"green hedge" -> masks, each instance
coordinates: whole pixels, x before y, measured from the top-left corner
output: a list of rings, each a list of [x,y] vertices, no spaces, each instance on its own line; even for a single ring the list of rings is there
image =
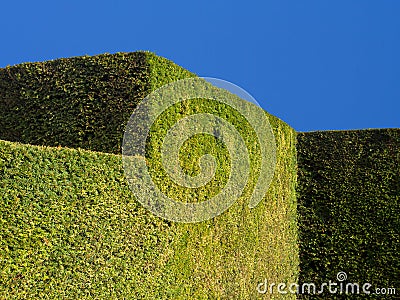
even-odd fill
[[[328,283],[330,279],[337,283],[336,274],[341,271],[346,272],[348,276],[347,282],[363,283],[368,282],[374,286],[369,289],[394,287],[400,293],[400,141],[400,129],[382,129],[380,130],[335,131],[298,133],[298,199],[300,254],[300,282]],[[344,299],[340,296],[328,295],[330,299]],[[326,294],[319,299],[326,299]]]
[[[280,135],[278,142],[278,169],[270,190],[259,206],[250,211],[244,198],[237,202],[225,213],[210,221],[193,224],[180,224],[166,221],[154,216],[136,202],[125,182],[120,156],[116,155],[61,148],[47,148],[18,144],[4,141],[0,142],[0,194],[2,198],[0,206],[0,298],[15,299],[52,299],[60,297],[70,299],[114,298],[143,299],[253,299],[257,296],[256,285],[265,278],[275,282],[292,282],[297,280],[298,259],[294,188],[295,184],[294,131],[275,119],[275,133]]]
[[[243,195],[228,211],[210,221],[194,224],[178,224],[157,218],[142,207],[133,197],[125,181],[120,154],[123,134],[129,117],[136,106],[146,95],[165,84],[195,75],[168,60],[147,52],[133,52],[80,57],[37,63],[28,63],[0,69],[0,140],[0,159],[0,298],[13,299],[91,299],[95,298],[170,299],[215,299],[296,298],[292,294],[257,295],[256,285],[266,279],[269,283],[294,282],[319,284],[336,281],[337,272],[344,271],[348,276],[347,282],[370,283],[375,287],[394,287],[400,292],[400,167],[400,129],[297,133],[297,147],[295,131],[275,117],[268,115],[277,142],[277,166],[272,184],[265,198],[255,209],[249,210],[247,200],[257,178],[260,156],[254,133],[243,118],[233,110],[220,104],[199,99],[184,102],[171,108],[158,121],[162,128],[152,134],[165,134],[168,125],[187,115],[200,112],[210,112],[228,120],[243,136],[251,156],[251,174]],[[197,161],[204,153],[211,153],[217,158],[218,166],[215,179],[204,188],[187,192],[169,180],[160,164],[158,139],[150,139],[147,155],[154,180],[166,194],[180,200],[194,198],[199,201],[216,194],[228,179],[230,163],[225,146],[208,136],[196,136],[183,146],[192,156],[181,155],[182,166],[190,175],[199,172]],[[323,294],[320,299],[341,299],[347,296]],[[296,209],[299,221],[298,238]],[[58,146],[53,148],[32,145]],[[298,204],[296,199],[296,175]],[[300,276],[298,273],[300,252]]]
[[[0,121],[0,139],[38,145],[78,147],[90,150],[112,153],[121,153],[122,136],[127,122],[137,104],[141,100],[159,85],[194,75],[171,62],[148,52],[134,52],[130,53],[106,54],[95,56],[87,56],[34,63],[26,63],[15,66],[0,69],[0,110],[2,114]]]
[[[269,190],[262,202],[254,209],[248,209],[248,196],[257,178],[259,147],[251,130],[235,111],[210,101],[195,99],[172,107],[159,122],[163,127],[185,115],[209,110],[234,124],[243,135],[252,158],[250,179],[243,195],[228,211],[211,220],[194,224],[184,224],[165,221],[152,215],[134,199],[125,181],[120,153],[123,133],[130,115],[137,104],[146,94],[168,82],[194,75],[167,60],[146,52],[141,52],[57,60],[52,62],[25,64],[0,70],[0,104],[6,111],[1,116],[1,138],[25,143],[88,149],[111,153],[93,152],[81,149],[57,148],[27,145],[0,140],[0,223],[3,229],[0,233],[0,296],[14,299],[95,298],[160,299],[254,299],[258,297],[257,284],[266,279],[271,282],[296,282],[298,275],[298,257],[295,185],[296,181],[296,168],[295,131],[278,119],[267,114],[275,135],[277,147],[277,167]],[[196,193],[197,200],[217,193],[227,178],[229,164],[224,146],[207,136],[197,136],[184,145],[185,150],[192,151],[192,159],[181,156],[182,167],[190,174],[198,172],[197,160],[203,153],[211,153],[217,156],[218,170],[215,182]],[[187,198],[184,191],[172,188],[172,182],[166,181],[157,162],[158,155],[155,147],[148,147],[149,166],[154,168],[155,181],[167,192],[173,190],[179,200]],[[293,299],[294,295],[289,294],[284,298]]]
[[[370,283],[375,287],[394,287],[400,292],[400,203],[400,129],[298,133],[296,165],[296,132],[282,121],[268,114],[277,142],[277,166],[272,184],[263,201],[250,211],[246,203],[256,180],[260,156],[254,133],[237,112],[212,101],[196,100],[184,102],[169,109],[158,122],[163,127],[155,135],[165,133],[166,126],[187,115],[200,112],[210,112],[226,119],[241,132],[251,155],[251,175],[243,195],[228,211],[210,221],[194,224],[178,224],[157,218],[142,207],[133,197],[125,181],[120,154],[123,134],[129,117],[136,106],[146,95],[165,84],[195,75],[168,60],[147,52],[133,52],[80,57],[37,63],[28,63],[0,69],[0,140],[0,159],[0,299],[91,299],[95,298],[170,299],[216,299],[295,298],[294,295],[258,295],[256,285],[266,279],[269,283],[294,282],[319,284],[335,281],[338,271],[347,272],[349,282]],[[215,155],[219,164],[214,180],[204,188],[188,192],[168,180],[160,164],[158,139],[150,140],[147,154],[154,181],[170,196],[180,200],[194,198],[199,201],[216,194],[228,179],[230,163],[225,147],[215,139],[198,135],[183,146],[192,156],[181,155],[182,167],[191,175],[198,173],[197,159],[206,152]],[[320,299],[340,299],[346,296],[324,294]],[[296,210],[298,210],[299,234],[298,239]],[[58,146],[53,148],[32,145]],[[298,205],[296,200],[296,175]],[[300,252],[300,276],[298,273]]]

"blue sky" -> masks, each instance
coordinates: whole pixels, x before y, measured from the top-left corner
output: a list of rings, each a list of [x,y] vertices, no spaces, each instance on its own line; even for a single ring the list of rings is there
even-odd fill
[[[0,48],[0,67],[31,61],[40,61],[64,57],[144,50],[149,50],[169,59],[201,76],[215,77],[230,81],[248,91],[260,104],[263,108],[287,122],[298,131],[400,127],[400,0],[328,0],[222,1],[119,1],[110,1],[9,1],[2,3],[0,22],[2,42]]]

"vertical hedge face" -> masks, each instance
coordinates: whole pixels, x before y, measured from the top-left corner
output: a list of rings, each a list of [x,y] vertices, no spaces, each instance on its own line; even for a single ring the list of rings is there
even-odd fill
[[[139,101],[149,92],[149,66],[146,59],[146,54],[142,52],[129,53],[109,54],[90,57],[80,57],[37,63],[28,63],[0,69],[0,109],[2,113],[0,120],[0,139],[38,145],[78,147],[91,150],[115,153],[120,153],[122,134],[127,120]]]
[[[301,264],[300,281],[320,283],[332,281],[336,281],[336,274],[341,271],[346,272],[348,276],[347,282],[371,283],[374,287],[396,287],[398,292],[400,288],[400,135],[400,129],[382,129],[378,130],[338,131],[302,133],[298,134],[298,198],[300,253]],[[334,295],[330,295],[330,299],[334,299]]]
[[[147,52],[138,52],[64,59],[41,63],[24,64],[0,70],[0,139],[31,144],[85,149],[46,148],[0,141],[0,194],[4,198],[0,205],[0,222],[5,228],[0,234],[0,254],[0,298],[13,294],[18,298],[56,298],[62,295],[74,298],[187,299],[253,299],[258,298],[257,285],[266,279],[270,282],[296,282],[298,275],[298,257],[295,186],[296,180],[296,166],[295,131],[279,119],[267,114],[275,136],[277,163],[275,174],[267,194],[256,208],[248,209],[248,199],[257,177],[250,174],[248,188],[237,202],[224,213],[211,220],[194,224],[172,223],[156,217],[142,207],[131,194],[124,179],[120,154],[123,134],[129,117],[136,106],[150,92],[167,83],[194,75],[169,61]],[[197,158],[209,151],[222,161],[216,183],[198,192],[205,198],[218,192],[228,177],[229,161],[226,149],[214,139],[204,136],[197,140],[189,140],[183,148],[195,151],[191,157],[182,155],[182,168],[196,174]],[[251,155],[260,155],[250,130],[234,112],[214,104],[214,110],[233,122],[247,138]],[[200,99],[196,99],[183,110],[188,114],[199,110],[212,113],[213,105]],[[165,125],[176,116],[167,113],[161,124]],[[250,159],[255,167],[261,157]],[[148,159],[156,158],[157,152],[150,152]],[[278,295],[265,294],[263,298],[268,299]],[[167,189],[175,192],[180,200],[179,189]],[[288,294],[283,298],[294,299],[296,295]],[[163,173],[158,178],[165,185]]]

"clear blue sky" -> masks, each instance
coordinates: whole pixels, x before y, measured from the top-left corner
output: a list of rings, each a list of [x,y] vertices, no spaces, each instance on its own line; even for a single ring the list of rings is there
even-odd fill
[[[149,50],[169,59],[201,76],[217,77],[235,83],[251,93],[264,109],[286,121],[298,131],[371,128],[400,127],[400,0],[328,0],[222,1],[118,1],[7,1],[2,3],[0,22],[2,42],[0,48],[0,67],[30,61],[40,61],[64,57],[144,50]]]

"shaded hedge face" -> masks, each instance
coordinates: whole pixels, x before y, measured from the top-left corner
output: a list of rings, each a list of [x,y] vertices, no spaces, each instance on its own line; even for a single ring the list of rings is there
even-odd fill
[[[337,273],[341,271],[346,272],[348,276],[347,282],[371,283],[375,287],[391,287],[400,288],[400,167],[400,129],[382,129],[380,130],[366,130],[300,133],[298,137],[298,199],[300,251],[301,268],[300,281],[318,283],[335,281]]]
[[[102,55],[77,57],[37,63],[27,63],[0,69],[0,109],[2,113],[0,119],[0,139],[37,145],[58,146],[65,146],[118,154],[121,153],[122,136],[129,118],[139,102],[152,91],[161,86],[179,79],[195,76],[195,75],[164,58],[159,57],[149,52],[133,52],[131,53],[103,54]]]
[[[113,55],[106,54],[92,57],[79,57],[67,59],[61,59],[40,63],[27,63],[4,69],[0,69],[0,109],[2,113],[0,120],[0,139],[40,145],[77,147],[104,152],[120,153],[120,147],[124,130],[127,120],[139,101],[145,97],[149,91],[149,68],[144,51],[133,53],[121,53]]]

